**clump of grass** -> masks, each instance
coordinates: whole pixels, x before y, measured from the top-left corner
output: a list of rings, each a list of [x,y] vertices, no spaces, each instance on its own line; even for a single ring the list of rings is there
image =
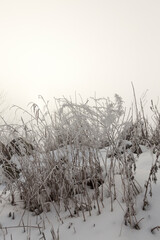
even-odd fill
[[[125,224],[138,229],[139,225],[136,216],[135,204],[137,195],[140,193],[141,189],[135,178],[136,166],[135,158],[132,152],[136,152],[139,155],[138,149],[140,144],[149,142],[151,137],[148,123],[144,115],[143,105],[141,101],[141,109],[140,113],[136,103],[136,118],[134,122],[130,111],[128,116],[123,106],[123,100],[116,94],[114,101],[103,98],[99,99],[93,98],[81,103],[64,98],[55,100],[56,111],[52,112],[47,102],[40,96],[44,106],[42,110],[36,103],[31,103],[28,111],[16,106],[16,111],[20,110],[27,115],[27,122],[22,117],[20,124],[10,126],[5,123],[3,127],[8,135],[8,139],[22,138],[33,148],[31,153],[19,154],[16,158],[18,162],[20,171],[17,174],[15,165],[8,160],[4,171],[8,176],[10,189],[13,193],[17,189],[24,203],[24,208],[34,212],[35,215],[49,210],[49,206],[52,204],[61,222],[63,222],[60,215],[62,209],[68,212],[71,217],[75,216],[82,216],[84,221],[86,221],[86,214],[92,215],[92,211],[96,208],[99,215],[104,205],[103,185],[107,186],[110,199],[111,211],[114,211],[114,202],[117,198],[116,183],[117,171],[120,175],[120,179],[122,188],[122,198],[126,208],[124,215],[124,220]],[[120,144],[125,140],[130,140],[132,147],[130,150]],[[146,198],[151,175],[153,175],[153,170],[149,177],[144,202],[146,202]],[[105,147],[105,157],[100,150]],[[159,116],[156,109],[156,116]],[[55,239],[56,235],[52,232]]]

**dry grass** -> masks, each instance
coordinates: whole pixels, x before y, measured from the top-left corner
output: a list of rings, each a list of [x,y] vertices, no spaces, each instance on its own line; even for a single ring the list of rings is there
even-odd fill
[[[19,176],[10,174],[8,186],[12,194],[12,204],[14,204],[14,190],[18,191],[24,203],[24,208],[39,214],[50,210],[52,204],[61,222],[63,222],[61,215],[62,210],[68,211],[70,216],[82,216],[83,220],[86,221],[86,211],[91,217],[93,208],[96,208],[98,215],[102,213],[104,197],[103,186],[107,187],[110,198],[112,212],[114,209],[114,203],[117,199],[116,184],[115,178],[118,171],[120,173],[122,190],[122,199],[125,204],[124,219],[125,224],[137,229],[139,228],[136,216],[135,206],[136,196],[141,192],[141,188],[135,180],[136,162],[133,153],[124,148],[120,150],[120,144],[122,140],[128,140],[132,142],[135,151],[139,148],[139,144],[143,143],[153,145],[159,142],[159,131],[160,115],[156,107],[151,106],[155,116],[156,126],[154,132],[150,127],[145,117],[144,110],[141,101],[141,112],[136,106],[136,119],[134,123],[132,115],[126,113],[124,109],[122,99],[117,95],[115,95],[115,100],[105,99],[91,99],[86,102],[77,103],[65,98],[55,100],[56,109],[55,113],[50,110],[49,103],[40,97],[44,105],[43,110],[35,103],[30,104],[32,110],[28,111],[15,106],[17,112],[19,110],[28,115],[26,123],[22,117],[19,125],[8,125],[5,121],[1,129],[3,138],[10,139],[21,137],[27,142],[33,145],[34,150],[31,155],[17,156],[20,172]],[[106,148],[106,155],[101,155],[101,148]],[[53,239],[57,239],[55,232],[52,231]],[[16,170],[9,164],[9,166],[13,173]],[[145,202],[148,189],[146,186],[146,192],[144,198]],[[8,172],[4,168],[4,173]],[[9,159],[6,163],[10,164]]]

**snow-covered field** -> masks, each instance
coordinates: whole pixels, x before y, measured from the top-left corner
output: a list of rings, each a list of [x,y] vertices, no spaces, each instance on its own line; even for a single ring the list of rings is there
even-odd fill
[[[160,209],[159,205],[160,197],[160,175],[158,171],[157,176],[157,184],[152,183],[152,197],[148,196],[149,205],[145,211],[142,211],[144,191],[145,191],[144,184],[148,178],[151,167],[154,162],[155,156],[150,149],[136,157],[136,164],[137,166],[135,178],[142,187],[142,192],[136,197],[136,217],[139,222],[140,230],[131,229],[131,227],[124,224],[125,205],[122,201],[121,196],[122,189],[121,188],[120,181],[118,181],[119,175],[116,179],[117,185],[116,183],[117,192],[119,192],[117,200],[114,201],[113,212],[110,211],[110,198],[107,198],[107,191],[104,184],[104,207],[100,206],[101,210],[101,214],[97,215],[97,209],[93,209],[91,217],[87,211],[86,214],[86,219],[85,223],[82,216],[70,217],[68,212],[61,212],[60,219],[56,213],[55,209],[51,204],[51,211],[46,213],[44,212],[37,216],[33,216],[33,214],[23,209],[23,204],[17,195],[16,201],[16,205],[12,206],[9,201],[10,197],[10,192],[2,193],[5,187],[5,184],[1,184],[0,189],[1,193],[0,198],[0,240],[14,240],[18,239],[25,240],[49,240],[58,239],[53,237],[53,228],[56,236],[59,235],[59,240],[70,240],[68,239],[79,240],[90,239],[95,240],[99,239],[102,240],[111,239],[116,240],[120,239],[124,240],[133,239],[143,239],[147,240],[154,239],[160,239],[160,233],[157,228],[151,234],[151,229],[160,225]]]

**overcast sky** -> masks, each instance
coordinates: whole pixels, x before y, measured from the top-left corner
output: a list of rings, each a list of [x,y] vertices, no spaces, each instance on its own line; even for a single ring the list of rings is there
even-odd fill
[[[1,92],[4,93],[9,104],[17,104],[24,107],[31,101],[37,101],[39,94],[43,95],[47,100],[55,97],[70,96],[74,96],[75,92],[85,98],[92,96],[96,93],[97,97],[113,97],[116,92],[126,101],[130,103],[133,99],[132,95],[131,80],[135,86],[138,99],[148,89],[147,99],[157,99],[160,94],[160,0],[0,0],[0,78]]]

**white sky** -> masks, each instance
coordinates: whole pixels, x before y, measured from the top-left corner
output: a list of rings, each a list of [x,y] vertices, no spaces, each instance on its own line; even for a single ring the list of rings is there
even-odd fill
[[[132,94],[131,81],[133,81],[138,98],[149,88],[147,100],[158,98],[160,91],[160,0],[13,0],[0,0],[0,76],[1,92],[5,93],[7,101],[11,104],[17,104],[24,107],[31,101],[37,101],[39,94],[43,95],[47,100],[55,97],[70,96],[74,96],[75,91],[85,98],[94,96],[95,91],[98,97],[113,97],[114,93],[118,93],[125,101],[130,103],[133,99]]]

